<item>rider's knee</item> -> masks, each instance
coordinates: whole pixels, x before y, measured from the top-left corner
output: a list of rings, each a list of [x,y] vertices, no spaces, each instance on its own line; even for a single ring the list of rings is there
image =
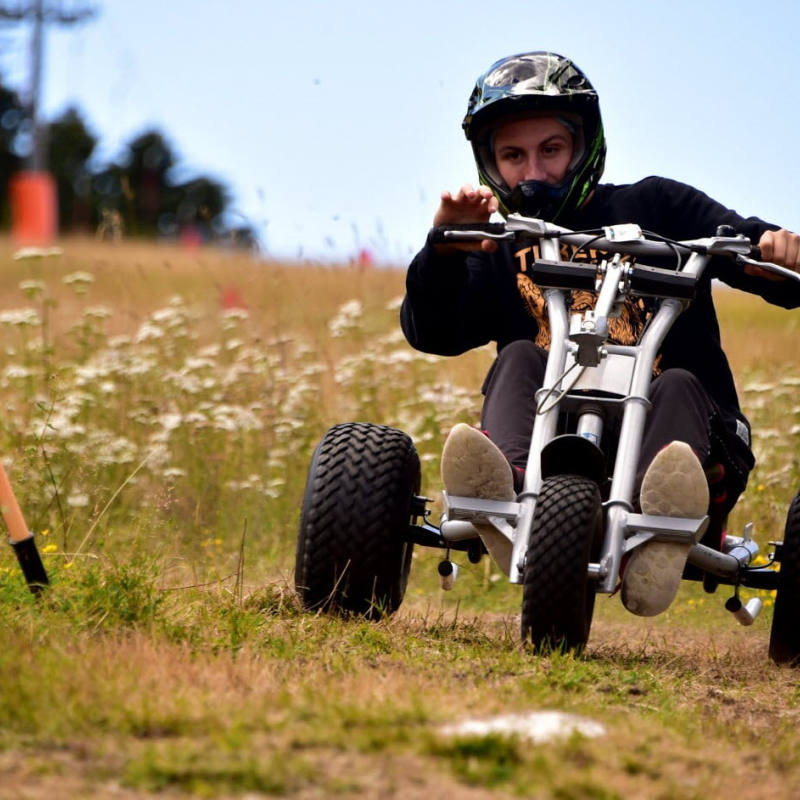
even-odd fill
[[[523,365],[533,363],[539,365],[543,365],[547,359],[547,352],[530,340],[516,340],[504,346],[500,351],[498,355],[498,360],[505,365],[506,364]]]
[[[661,396],[667,396],[680,398],[692,393],[703,392],[702,385],[696,376],[688,370],[680,368],[667,369],[654,380],[651,386],[651,400]]]

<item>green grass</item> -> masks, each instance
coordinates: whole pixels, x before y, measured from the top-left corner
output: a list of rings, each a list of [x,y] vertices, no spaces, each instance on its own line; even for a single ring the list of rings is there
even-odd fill
[[[453,360],[414,354],[397,334],[397,302],[403,291],[403,271],[255,264],[209,253],[189,257],[175,250],[102,247],[70,242],[61,260],[6,263],[0,324],[3,459],[53,584],[37,602],[27,590],[10,547],[0,551],[0,797],[255,797],[382,797],[701,798],[746,791],[748,797],[792,797],[800,780],[797,675],[766,660],[772,597],[762,592],[766,610],[751,629],[739,628],[723,606],[727,590],[711,596],[687,584],[668,613],[648,621],[630,616],[616,598],[598,597],[593,634],[584,656],[532,657],[519,643],[520,592],[485,561],[474,566],[459,556],[460,574],[452,592],[439,591],[434,553],[417,550],[405,602],[398,615],[375,624],[304,613],[294,595],[292,572],[299,509],[311,452],[328,425],[358,419],[392,425],[412,434],[423,461],[423,492],[438,502],[438,458],[443,437],[453,422],[477,422],[480,382],[492,355],[487,349]],[[760,542],[780,536],[786,509],[799,481],[794,317],[725,293],[720,298],[722,324],[747,411],[754,424],[759,465],[731,524],[735,534],[752,518]],[[460,718],[559,709],[603,722],[607,734],[535,744],[510,736],[450,737],[440,730]],[[221,309],[222,289],[236,288],[246,308]],[[85,272],[94,280],[81,284],[63,278]]]

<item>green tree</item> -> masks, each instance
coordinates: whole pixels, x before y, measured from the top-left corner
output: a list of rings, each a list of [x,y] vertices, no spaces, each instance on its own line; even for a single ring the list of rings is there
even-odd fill
[[[205,241],[213,236],[212,223],[227,207],[229,201],[227,191],[223,185],[207,177],[199,177],[169,188],[169,205],[174,211],[178,228],[182,231],[191,230],[197,232]]]
[[[121,211],[131,231],[153,235],[157,230],[159,217],[169,209],[165,190],[169,187],[168,174],[175,162],[175,157],[169,144],[161,133],[155,130],[146,132],[132,140],[127,146],[128,152],[124,167],[124,177],[122,189],[128,201],[127,207]]]
[[[10,224],[10,212],[9,186],[12,175],[23,167],[24,158],[21,149],[23,145],[22,141],[26,128],[24,107],[17,93],[4,86],[0,77],[0,226],[7,229]]]
[[[97,139],[88,129],[77,109],[70,108],[51,124],[48,129],[47,164],[56,181],[59,211],[59,226],[62,231],[74,230],[89,227],[94,223],[91,205],[91,194],[92,174],[88,163],[97,144]]]

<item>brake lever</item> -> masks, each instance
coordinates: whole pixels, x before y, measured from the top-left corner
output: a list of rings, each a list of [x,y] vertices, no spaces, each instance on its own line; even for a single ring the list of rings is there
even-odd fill
[[[505,240],[510,241],[515,239],[515,233],[511,231],[499,234],[490,233],[485,231],[475,230],[445,230],[442,234],[445,239],[473,241],[485,239],[503,241]]]
[[[800,274],[790,269],[768,262],[757,261],[741,254],[736,256],[736,263],[742,265],[756,267],[783,277],[791,279],[796,281],[800,281]]]

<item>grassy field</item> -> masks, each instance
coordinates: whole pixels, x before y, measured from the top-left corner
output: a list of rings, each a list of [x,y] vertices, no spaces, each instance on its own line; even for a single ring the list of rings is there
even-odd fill
[[[302,614],[294,597],[292,571],[300,503],[312,449],[330,424],[360,419],[400,427],[413,437],[423,461],[423,493],[436,498],[439,449],[451,424],[478,421],[480,383],[493,354],[488,348],[451,360],[411,352],[398,332],[397,311],[403,291],[403,270],[271,264],[213,251],[186,253],[164,246],[66,241],[62,256],[14,260],[11,245],[0,241],[0,387],[2,456],[53,585],[38,603],[27,590],[10,547],[0,552],[0,798],[177,797],[407,798],[707,798],[740,793],[749,798],[800,798],[800,674],[766,660],[773,597],[762,592],[766,610],[751,629],[740,628],[722,606],[730,592],[709,595],[687,583],[670,611],[652,621],[631,617],[615,598],[600,597],[585,657],[534,658],[518,644],[520,588],[508,586],[488,562],[471,566],[464,558],[454,591],[439,591],[435,554],[416,552],[406,601],[398,615],[379,624]],[[717,296],[724,338],[756,436],[757,469],[731,523],[734,534],[752,519],[760,543],[780,537],[788,503],[800,485],[797,316],[723,289]],[[551,710],[568,712],[602,724],[605,733],[534,744],[518,736],[448,736],[443,727],[469,717]]]

